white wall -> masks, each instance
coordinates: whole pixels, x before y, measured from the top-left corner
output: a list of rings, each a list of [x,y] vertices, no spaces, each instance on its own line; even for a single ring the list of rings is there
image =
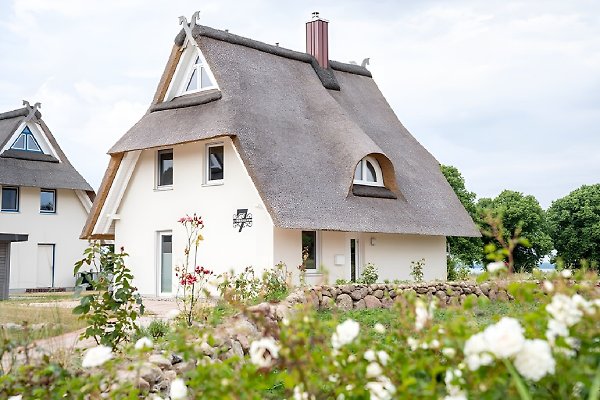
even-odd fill
[[[386,279],[412,280],[410,273],[410,263],[425,258],[424,280],[446,279],[446,247],[445,236],[427,236],[417,235],[354,233],[330,231],[319,232],[320,241],[317,251],[318,262],[322,267],[322,274],[307,272],[307,282],[312,283],[319,283],[325,281],[332,284],[338,279],[350,280],[351,276],[350,239],[355,237],[359,244],[358,249],[360,256],[359,265],[362,269],[369,261],[377,266],[379,273],[379,281]],[[284,261],[293,272],[297,283],[298,278],[297,267],[301,262],[301,231],[275,228],[274,249],[274,259]],[[343,255],[343,265],[335,265],[335,255]],[[375,238],[373,247],[371,243],[371,238]]]
[[[0,232],[5,233],[28,234],[29,238],[27,242],[21,242],[13,243],[11,247],[11,266],[10,289],[17,289],[34,288],[38,286],[38,273],[37,269],[38,255],[38,244],[55,244],[55,287],[73,287],[75,282],[73,275],[74,263],[83,257],[83,251],[87,245],[87,241],[78,239],[87,217],[87,213],[74,191],[66,189],[58,189],[56,197],[56,214],[43,214],[39,212],[40,202],[40,188],[20,187],[19,212],[0,212]]]
[[[257,271],[274,265],[273,252],[273,223],[229,137],[217,140],[196,142],[174,146],[174,178],[172,190],[155,190],[156,149],[144,150],[141,154],[118,209],[118,218],[115,225],[115,243],[117,247],[123,246],[130,256],[127,262],[135,277],[135,283],[142,294],[157,294],[158,260],[157,231],[173,231],[173,266],[182,265],[184,260],[185,229],[176,221],[182,216],[196,212],[203,217],[205,224],[202,234],[205,240],[200,243],[198,264],[213,270],[217,274],[234,269],[238,271],[251,264]],[[202,185],[205,171],[205,144],[224,142],[224,184],[214,186]],[[245,227],[240,233],[238,228],[233,228],[233,216],[237,210],[247,208],[253,217],[253,227]],[[174,294],[177,288],[175,277],[173,277]]]

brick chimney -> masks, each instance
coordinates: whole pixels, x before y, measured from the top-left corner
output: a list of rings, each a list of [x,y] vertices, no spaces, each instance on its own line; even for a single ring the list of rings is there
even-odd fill
[[[328,52],[328,23],[329,22],[319,17],[319,12],[313,12],[311,21],[306,23],[306,52],[314,56],[321,67],[327,69],[329,57]]]

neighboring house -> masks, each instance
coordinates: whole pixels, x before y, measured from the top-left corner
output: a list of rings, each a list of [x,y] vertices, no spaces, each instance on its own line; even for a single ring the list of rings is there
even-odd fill
[[[6,288],[7,275],[10,275],[10,289],[24,289],[74,286],[73,268],[76,261],[81,258],[87,242],[78,238],[90,210],[94,193],[91,187],[70,163],[41,117],[37,104],[32,107],[25,101],[25,107],[0,114],[0,293],[2,287]],[[2,260],[10,261],[10,269],[5,265],[6,274],[2,274]]]
[[[446,278],[446,236],[478,236],[479,232],[440,171],[438,162],[414,139],[397,118],[366,68],[328,60],[327,22],[316,17],[306,25],[308,55],[195,24],[195,17],[178,35],[149,110],[110,150],[110,162],[82,237],[114,240],[117,247],[124,246],[139,290],[145,294],[170,295],[176,293],[175,267],[182,262],[186,235],[177,218],[186,214],[200,213],[205,223],[198,264],[222,272],[251,265],[260,270],[283,261],[296,274],[305,248],[308,280],[358,279],[366,262],[378,266],[380,279],[410,279],[410,262],[425,258],[424,279]]]

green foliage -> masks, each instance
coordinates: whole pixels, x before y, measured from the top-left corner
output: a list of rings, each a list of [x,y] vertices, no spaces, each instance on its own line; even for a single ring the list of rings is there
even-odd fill
[[[143,337],[147,337],[151,338],[155,340],[165,337],[168,333],[170,329],[169,323],[159,319],[154,319],[156,320],[151,321],[149,325],[145,327],[140,328],[138,333],[134,336],[133,340],[139,339]]]
[[[479,211],[476,204],[476,194],[467,190],[463,176],[456,167],[451,166],[441,165],[441,171],[464,207],[476,224],[480,223]],[[482,250],[482,238],[456,237],[451,236],[446,238],[450,254],[464,265],[471,266],[481,261],[483,255]]]
[[[364,268],[361,273],[361,275],[357,282],[357,283],[362,284],[373,284],[377,282],[379,275],[378,277],[378,272],[377,268],[374,264],[370,263],[368,263]]]
[[[547,213],[550,233],[558,256],[570,267],[581,267],[581,260],[586,260],[597,268],[600,263],[600,184],[588,186],[584,185],[564,197],[553,202]]]
[[[501,221],[503,227],[502,232],[503,237],[507,241],[517,233],[520,241],[513,250],[515,271],[529,271],[538,266],[541,261],[553,248],[552,240],[548,232],[548,227],[545,213],[534,196],[530,195],[526,196],[518,192],[506,190],[493,199],[485,198],[479,200],[478,205],[485,212]],[[491,235],[483,237],[484,245],[492,244],[498,248],[502,247],[498,240]]]
[[[410,274],[413,278],[415,282],[422,282],[424,274],[423,275],[423,270],[425,266],[425,259],[422,259],[418,261],[412,261],[411,264],[411,270]]]
[[[246,267],[243,271],[237,274],[233,271],[218,276],[219,281],[217,285],[217,289],[222,299],[231,304],[245,305],[257,302],[261,300],[272,301],[279,301],[286,297],[289,291],[289,282],[290,276],[284,263],[279,263],[274,268],[264,270],[261,278],[257,277],[253,267],[251,266]]]
[[[82,340],[91,337],[99,344],[115,348],[121,343],[129,339],[131,332],[136,332],[139,328],[135,321],[144,312],[144,308],[141,297],[132,283],[133,277],[130,270],[126,267],[124,260],[127,255],[121,247],[120,253],[115,253],[112,248],[108,248],[95,240],[84,252],[84,258],[75,263],[74,274],[77,278],[77,286],[80,287],[82,280],[81,273],[85,265],[94,272],[96,277],[92,282],[95,292],[87,294],[81,296],[80,304],[73,309],[73,313],[79,315],[80,319],[86,322],[87,328],[81,335]]]
[[[281,262],[276,264],[274,268],[267,269],[263,272],[262,281],[262,286],[263,298],[268,301],[279,301],[284,299],[289,294],[289,287],[288,282],[289,276],[286,265],[285,263]]]
[[[351,283],[351,282],[345,279],[339,278],[340,279],[336,279],[335,284],[336,285],[345,285]]]

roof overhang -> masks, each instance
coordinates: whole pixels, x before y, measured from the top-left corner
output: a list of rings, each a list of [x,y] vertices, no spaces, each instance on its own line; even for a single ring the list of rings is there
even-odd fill
[[[0,233],[0,242],[20,242],[27,241],[28,239],[28,234],[20,234],[4,233]]]

